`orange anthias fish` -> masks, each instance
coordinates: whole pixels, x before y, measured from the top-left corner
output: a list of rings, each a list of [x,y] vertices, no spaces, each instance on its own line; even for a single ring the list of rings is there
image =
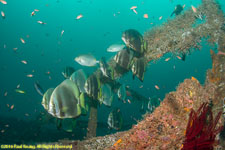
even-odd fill
[[[6,5],[8,3],[4,0],[0,0],[1,3]]]
[[[116,143],[115,142],[113,146],[117,146],[120,142],[121,143],[122,140],[120,138]]]
[[[160,89],[157,84],[156,86],[155,84],[155,87],[158,91]]]
[[[24,45],[26,43],[24,39],[22,38],[20,38],[21,41]]]
[[[137,8],[137,6],[132,6],[130,9],[132,10]]]
[[[159,20],[161,20],[163,16],[161,16],[160,15]]]
[[[148,14],[144,14],[144,16],[143,17],[147,19],[148,18]]]
[[[165,61],[169,61],[170,59],[171,58],[167,58],[166,60],[165,58]]]
[[[193,5],[191,6],[194,13],[198,12],[197,11],[197,10]]]
[[[5,14],[2,10],[1,12],[1,15],[4,20],[5,18]]]
[[[34,16],[35,15],[35,11],[32,11],[31,16]]]
[[[196,78],[192,76],[191,79],[191,80],[196,81],[198,80]]]
[[[30,78],[34,76],[32,74],[28,74],[27,77],[31,77]]]
[[[176,56],[177,58],[181,60],[182,58],[180,56]]]
[[[83,17],[83,15],[81,14],[76,17],[77,20]]]
[[[27,61],[24,60],[20,61],[24,64],[27,64]]]

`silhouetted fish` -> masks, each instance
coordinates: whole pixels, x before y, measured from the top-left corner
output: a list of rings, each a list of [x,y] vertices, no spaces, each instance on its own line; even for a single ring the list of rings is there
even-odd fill
[[[44,90],[43,89],[37,81],[34,83],[34,86],[37,92],[42,96],[44,95]]]

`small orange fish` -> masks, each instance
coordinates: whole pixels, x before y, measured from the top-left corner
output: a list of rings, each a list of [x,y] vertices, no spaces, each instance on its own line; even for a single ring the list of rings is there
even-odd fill
[[[185,4],[181,7],[185,8],[186,5]]]
[[[14,107],[14,105],[11,105],[10,109],[12,110]]]
[[[24,39],[22,38],[20,38],[21,41],[24,45],[26,43]]]
[[[31,77],[30,78],[34,76],[32,74],[28,74],[27,77]]]
[[[193,5],[191,6],[194,13],[198,12],[197,11],[197,10]]]
[[[35,12],[39,12],[39,10],[38,9],[34,9]]]
[[[50,73],[50,71],[47,71],[46,74],[49,75]]]
[[[130,99],[127,100],[128,102],[129,103],[131,104],[131,103]]]
[[[182,58],[180,56],[176,56],[177,58],[181,60]]]
[[[27,64],[27,61],[24,60],[20,61],[24,64]]]
[[[170,59],[171,58],[167,58],[166,60],[165,58],[165,61],[169,61]]]
[[[157,57],[158,58],[162,56],[162,54],[158,54]]]
[[[19,48],[13,48],[14,52],[15,51]]]
[[[4,20],[5,18],[5,14],[2,10],[1,12],[1,15]]]
[[[196,81],[198,80],[196,78],[192,76],[191,79],[191,80]]]
[[[132,10],[137,8],[137,6],[132,6],[130,9]]]
[[[34,16],[35,15],[35,11],[32,11],[31,16]]]
[[[159,20],[161,20],[163,16],[161,16],[160,15]]]
[[[116,140],[116,144],[115,142],[113,146],[117,146],[120,142],[121,143],[122,140],[120,138],[117,142]]]
[[[148,18],[148,14],[144,14],[144,16],[143,17],[147,19]]]
[[[0,0],[1,3],[6,5],[8,3],[4,0]]]
[[[158,91],[160,89],[157,84],[156,86],[155,84],[155,87]]]
[[[7,96],[8,92],[6,92],[5,91],[4,96]]]
[[[81,14],[76,17],[77,20],[83,17],[83,15]]]

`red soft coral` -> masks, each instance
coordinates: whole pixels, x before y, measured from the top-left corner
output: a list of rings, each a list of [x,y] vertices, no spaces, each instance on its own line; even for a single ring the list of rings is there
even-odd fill
[[[214,145],[216,135],[222,130],[222,127],[220,127],[216,129],[216,126],[220,117],[222,113],[223,112],[218,113],[214,121],[213,119],[213,115],[211,110],[211,106],[208,105],[208,103],[203,103],[200,107],[196,113],[193,109],[191,112],[189,118],[189,120],[186,131],[186,138],[183,144],[183,146],[182,150],[212,150],[213,148],[213,143]]]

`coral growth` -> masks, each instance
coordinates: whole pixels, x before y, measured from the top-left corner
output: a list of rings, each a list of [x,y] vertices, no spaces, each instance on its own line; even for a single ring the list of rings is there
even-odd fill
[[[214,121],[213,119],[213,115],[211,110],[211,106],[207,103],[203,103],[200,107],[196,113],[192,108],[191,114],[190,112],[189,120],[186,131],[186,138],[184,142],[182,150],[192,150],[196,149],[200,150],[202,149],[206,149],[208,150],[213,149],[213,143],[214,145],[216,135],[222,130],[223,126],[216,128],[216,126],[220,117],[222,113],[223,112],[218,113]]]

